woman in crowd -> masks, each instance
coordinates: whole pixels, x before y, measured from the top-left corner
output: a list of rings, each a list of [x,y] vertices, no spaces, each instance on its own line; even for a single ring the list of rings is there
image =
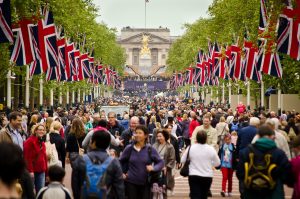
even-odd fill
[[[50,127],[53,121],[54,121],[52,117],[48,117],[45,122],[46,132],[47,133],[51,132],[50,131]]]
[[[63,138],[61,137],[59,132],[62,127],[61,123],[57,121],[55,121],[51,124],[50,129],[49,137],[50,139],[50,143],[53,144],[53,143],[55,144],[58,155],[58,159],[61,161],[63,169],[64,167],[65,169],[65,159],[66,155],[65,142]]]
[[[229,133],[229,129],[228,124],[224,121],[226,121],[225,118],[226,117],[221,116],[219,122],[216,126],[217,134],[218,134],[218,138],[219,146],[220,146],[224,143],[222,143],[224,139],[225,134]]]
[[[76,117],[77,118],[73,119],[69,134],[68,134],[67,138],[66,151],[66,161],[71,163],[71,168],[76,158],[83,153],[82,141],[84,140],[86,134],[85,133],[84,125],[80,118]],[[80,190],[77,189],[77,186],[74,179],[76,175],[75,174],[72,169],[71,179],[72,183],[73,184],[71,184],[74,197],[75,198],[79,198],[80,196]]]
[[[189,175],[188,179],[190,188],[190,199],[207,199],[207,195],[212,182],[213,174],[213,167],[220,166],[220,160],[215,149],[211,145],[206,144],[207,136],[206,132],[201,130],[197,133],[196,138],[196,143],[190,146],[190,148],[186,150],[181,159],[181,163],[185,163],[188,157],[190,159],[189,170]],[[189,152],[189,157],[186,156]]]
[[[183,114],[182,121],[181,120],[180,124],[182,127],[183,136],[185,144],[185,145],[187,148],[190,144],[189,131],[190,121],[187,114]]]
[[[30,136],[32,132],[32,127],[38,123],[38,117],[40,117],[36,114],[33,114],[30,119],[30,121],[28,127],[28,135]]]
[[[150,121],[148,125],[149,134],[153,134],[153,132],[156,127],[156,117],[155,116],[151,116],[150,119]]]
[[[92,124],[89,120],[90,119],[86,119],[88,118],[84,116],[80,118],[82,118],[83,125],[84,123],[85,132],[86,134],[91,130],[93,129],[93,125]]]
[[[138,125],[136,129],[134,136],[135,141],[133,145],[128,145],[125,149],[120,158],[120,162],[123,168],[123,177],[125,181],[125,185],[126,193],[127,197],[131,199],[150,199],[151,194],[150,191],[151,186],[147,179],[151,172],[157,172],[161,171],[164,166],[163,160],[160,157],[156,150],[151,146],[146,144],[148,139],[149,132],[147,127],[143,125]]]
[[[156,143],[153,146],[157,151],[159,155],[164,161],[164,166],[163,171],[165,179],[166,184],[166,188],[172,192],[174,188],[175,184],[174,178],[172,174],[172,171],[175,167],[175,152],[174,148],[168,141],[170,136],[168,132],[165,130],[161,130],[157,132],[157,139]],[[166,198],[168,194],[164,194],[164,198]]]
[[[72,161],[79,155],[80,150],[82,147],[82,142],[84,139],[86,134],[85,133],[84,125],[80,118],[75,118],[72,122],[71,128],[70,129],[70,133],[68,134],[66,148],[66,160],[71,162],[72,165]]]
[[[47,162],[46,149],[45,144],[43,140],[43,136],[46,134],[46,130],[44,125],[40,124],[38,124],[32,127],[32,135],[25,141],[24,146],[24,158],[26,162],[27,168],[30,173],[31,177],[34,178],[34,182],[36,194],[43,187],[45,186],[45,175],[47,168]]]

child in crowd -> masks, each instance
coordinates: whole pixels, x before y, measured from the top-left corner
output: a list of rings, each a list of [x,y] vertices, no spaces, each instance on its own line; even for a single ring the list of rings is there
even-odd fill
[[[224,197],[226,196],[226,186],[228,180],[228,196],[231,197],[232,195],[232,183],[233,173],[235,166],[235,161],[236,157],[235,152],[235,147],[231,140],[231,135],[230,133],[226,133],[224,139],[224,143],[221,147],[219,151],[219,155],[221,162],[222,182],[222,187],[221,196]]]
[[[231,132],[231,143],[233,143],[235,147],[236,147],[238,136],[236,131],[232,131],[234,132]]]

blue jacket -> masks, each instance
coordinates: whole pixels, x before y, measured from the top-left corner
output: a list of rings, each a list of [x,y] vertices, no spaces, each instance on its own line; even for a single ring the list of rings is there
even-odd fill
[[[104,181],[108,188],[108,190],[110,190],[107,194],[107,199],[123,199],[125,198],[124,185],[124,181],[122,175],[122,170],[119,162],[117,159],[113,159],[109,165],[106,172]],[[80,199],[81,191],[80,191],[86,176],[86,165],[84,160],[82,156],[78,156],[72,164],[72,189],[74,197],[74,199]],[[88,153],[89,157],[100,160],[103,163],[108,156],[107,151],[98,149],[99,150],[93,150],[89,152]]]
[[[248,126],[239,130],[238,133],[237,148],[238,152],[242,150],[248,146],[252,141],[254,137],[257,133],[257,128],[253,126]]]

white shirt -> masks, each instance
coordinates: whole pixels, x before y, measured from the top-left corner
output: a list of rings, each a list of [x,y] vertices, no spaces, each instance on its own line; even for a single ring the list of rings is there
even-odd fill
[[[220,160],[215,149],[211,146],[207,144],[201,144],[195,143],[197,144],[192,145],[189,154],[190,161],[189,170],[189,176],[194,175],[204,177],[213,177],[213,171],[212,167],[215,167],[220,165]],[[181,159],[182,164],[186,161],[187,158],[188,148],[183,155]]]

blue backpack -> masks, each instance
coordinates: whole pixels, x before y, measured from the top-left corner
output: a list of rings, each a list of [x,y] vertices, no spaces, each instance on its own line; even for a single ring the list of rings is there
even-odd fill
[[[239,123],[234,124],[232,121],[231,126],[231,131],[238,131],[239,127]]]
[[[85,154],[83,158],[86,164],[86,178],[83,184],[83,191],[82,198],[87,199],[99,199],[106,198],[106,186],[103,182],[102,178],[104,175],[109,165],[113,158],[109,156],[103,163],[96,161],[92,160],[89,156]]]

